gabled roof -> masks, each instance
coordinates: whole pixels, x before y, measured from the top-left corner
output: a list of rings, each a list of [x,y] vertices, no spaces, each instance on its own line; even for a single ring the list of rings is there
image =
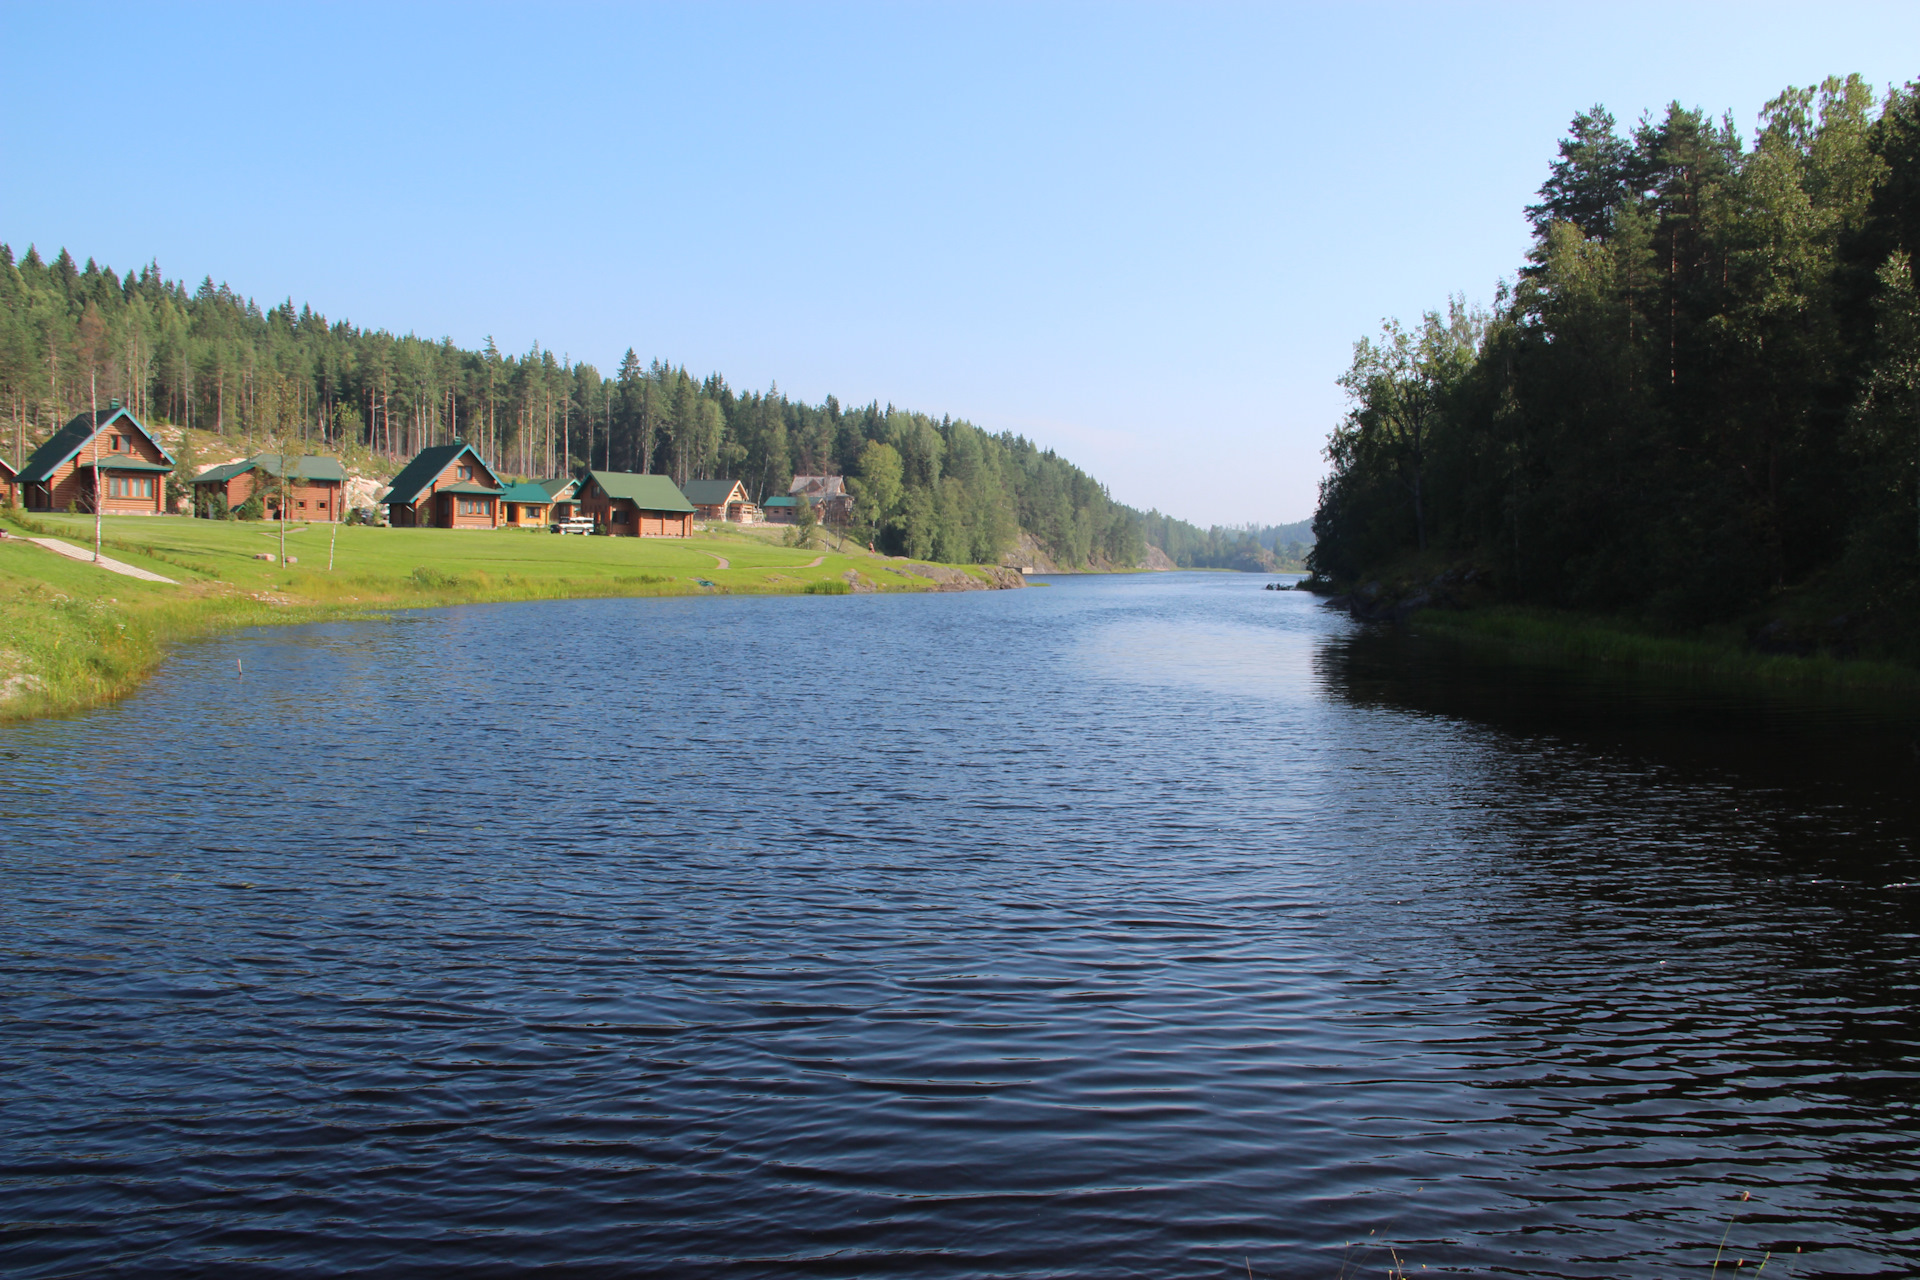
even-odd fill
[[[216,466],[192,478],[191,484],[225,482],[250,469],[252,465],[252,460],[242,460]]]
[[[573,497],[580,483],[578,479],[570,477],[561,477],[536,481],[551,501],[564,501]]]
[[[796,475],[793,479],[788,492],[792,496],[808,495],[817,498],[844,495],[844,477],[839,475]]]
[[[630,501],[640,510],[692,513],[694,509],[681,491],[667,476],[643,474],[589,471],[588,475],[610,498]]]
[[[215,467],[193,478],[193,484],[225,482],[257,468],[269,476],[280,476],[283,454],[260,454],[249,458]],[[337,459],[312,455],[303,455],[293,459],[292,479],[344,481],[346,476],[343,466]]]
[[[2,457],[0,457],[0,475],[9,480],[17,479],[17,474],[15,468]]]
[[[102,410],[90,410],[75,416],[57,433],[33,452],[20,470],[19,476],[24,482],[39,483],[48,480],[57,468],[75,456],[99,430],[124,420],[152,444],[171,469],[175,461],[138,419],[122,406]]]
[[[718,506],[727,502],[736,490],[740,490],[742,499],[746,500],[744,489],[737,480],[690,480],[681,488],[688,501],[698,506]]]
[[[499,495],[502,500],[508,502],[547,505],[552,499],[541,483],[523,481],[506,487]]]
[[[765,508],[780,508],[797,507],[798,500],[789,496],[775,496],[764,499],[760,505]]]
[[[418,453],[389,484],[389,491],[383,502],[409,505],[416,502],[434,480],[459,457],[469,454],[495,483],[491,487],[481,486],[463,492],[498,493],[499,487],[491,467],[466,443],[456,442],[451,444],[427,448]]]

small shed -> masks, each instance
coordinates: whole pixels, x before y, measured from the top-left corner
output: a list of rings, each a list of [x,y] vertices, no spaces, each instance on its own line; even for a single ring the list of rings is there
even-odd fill
[[[175,468],[174,460],[132,413],[113,400],[108,409],[81,412],[31,454],[17,475],[28,509],[53,512],[70,506],[91,513],[97,506],[103,514],[164,514],[166,508],[165,479]]]
[[[314,455],[294,457],[264,453],[240,461],[219,465],[193,478],[193,514],[204,516],[218,509],[213,499],[224,498],[227,510],[242,505],[257,491],[271,518],[278,519],[284,492],[287,520],[331,522],[342,518],[346,472],[338,459]],[[282,484],[282,468],[287,468],[286,483]]]
[[[758,508],[753,504],[745,487],[739,480],[691,480],[682,487],[687,500],[694,506],[697,518],[746,524],[754,523],[758,516]]]
[[[595,521],[599,533],[617,536],[691,536],[695,509],[669,477],[659,475],[588,471],[580,490],[582,512]]]
[[[495,528],[500,522],[500,499],[503,487],[496,474],[469,444],[456,442],[423,450],[392,480],[385,501],[389,508],[389,522],[396,527]]]
[[[794,524],[797,520],[797,512],[799,500],[789,496],[772,496],[764,499],[760,505],[762,514],[766,522],[780,524]]]
[[[501,492],[502,522],[505,526],[525,528],[546,526],[551,502],[546,490],[540,483],[523,481],[508,486]]]

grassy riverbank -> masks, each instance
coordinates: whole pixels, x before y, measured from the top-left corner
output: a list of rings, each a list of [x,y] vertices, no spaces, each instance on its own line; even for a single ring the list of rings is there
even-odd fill
[[[684,540],[559,537],[540,531],[455,531],[288,525],[285,564],[253,557],[280,553],[280,530],[269,522],[206,522],[178,517],[110,517],[104,521],[104,555],[174,580],[158,584],[120,575],[11,537],[0,543],[0,720],[61,713],[110,702],[135,688],[175,644],[241,627],[322,620],[383,610],[467,603],[592,597],[954,590],[1006,582],[1006,573],[974,566],[939,566],[843,550],[783,547],[777,531],[715,531]],[[92,518],[0,512],[0,528],[20,536],[52,536],[91,549]]]
[[[1415,633],[1449,638],[1521,657],[1544,658],[1752,682],[1767,685],[1920,691],[1920,671],[1895,663],[1817,655],[1768,654],[1753,650],[1736,628],[1683,635],[1662,634],[1629,621],[1513,606],[1485,605],[1461,610],[1427,609],[1412,617]]]

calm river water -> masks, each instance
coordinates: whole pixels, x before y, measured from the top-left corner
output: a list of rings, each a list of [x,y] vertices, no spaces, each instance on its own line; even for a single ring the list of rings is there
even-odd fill
[[[1470,1275],[1672,1275],[1775,1250],[1769,1275],[1910,1275],[1920,1268],[1920,1015],[1915,720],[1903,706],[1805,703],[1506,668],[1377,631],[1239,574],[1067,579],[1037,590],[956,596],[610,601],[466,608],[236,637],[186,650],[126,704],[73,720],[0,727],[0,1271],[19,1277],[561,1271],[592,1275],[1328,1277],[1407,1264]]]

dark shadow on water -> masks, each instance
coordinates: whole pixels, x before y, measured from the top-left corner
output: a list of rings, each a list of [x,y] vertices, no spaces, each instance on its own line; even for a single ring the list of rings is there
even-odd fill
[[[1329,640],[1316,654],[1315,669],[1324,691],[1339,702],[1470,721],[1527,744],[1553,743],[1645,763],[1695,785],[1731,788],[1765,798],[1779,811],[1819,812],[1826,835],[1828,819],[1845,814],[1861,842],[1838,853],[1891,871],[1920,848],[1920,700],[1907,694],[1774,688],[1730,680],[1704,680],[1570,663],[1517,660],[1468,644],[1376,625]]]

